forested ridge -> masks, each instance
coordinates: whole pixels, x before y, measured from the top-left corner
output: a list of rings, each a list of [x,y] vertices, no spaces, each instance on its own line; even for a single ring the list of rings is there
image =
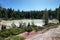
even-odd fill
[[[8,8],[8,9],[4,8],[0,6],[0,18],[3,18],[3,19],[42,19],[43,18],[43,14],[44,14],[45,10],[41,10],[41,11],[20,11],[20,10],[15,11],[14,9],[11,8]],[[58,15],[60,14],[60,6],[54,10],[51,10],[51,9],[50,10],[47,10],[48,14],[49,17],[48,17],[49,19],[54,19],[58,17]],[[59,13],[59,14],[58,13]],[[58,15],[57,14],[58,14]]]

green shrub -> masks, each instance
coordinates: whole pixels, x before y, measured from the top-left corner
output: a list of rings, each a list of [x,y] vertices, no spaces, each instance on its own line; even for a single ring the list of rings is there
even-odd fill
[[[4,40],[24,40],[24,38],[20,36],[15,36],[11,37]]]
[[[31,32],[32,30],[31,26],[28,26],[28,28],[27,26],[25,30],[28,32]]]
[[[10,36],[10,34],[9,30],[5,30],[7,29],[0,31],[0,36],[2,37],[6,37]]]
[[[48,28],[57,24],[52,23],[49,23],[49,24],[44,26],[44,28]]]
[[[0,37],[0,40],[4,40],[4,38]]]
[[[33,25],[32,30],[39,31],[43,30],[45,28],[38,26],[34,26]]]
[[[0,31],[0,37],[7,37],[11,35],[15,35],[19,34],[23,32],[25,32],[25,28],[12,28],[10,29],[5,29]]]
[[[24,29],[18,28],[11,28],[10,31],[11,35],[16,35],[25,31]]]

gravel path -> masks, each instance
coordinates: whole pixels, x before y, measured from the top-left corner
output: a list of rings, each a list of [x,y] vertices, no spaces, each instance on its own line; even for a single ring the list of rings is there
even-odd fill
[[[60,26],[56,27],[58,28],[54,28],[49,30],[42,34],[38,34],[29,38],[25,39],[26,40],[60,40]]]

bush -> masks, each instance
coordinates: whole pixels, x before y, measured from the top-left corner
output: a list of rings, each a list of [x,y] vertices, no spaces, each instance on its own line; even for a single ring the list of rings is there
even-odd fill
[[[7,29],[0,31],[0,37],[6,37],[10,36],[10,34],[9,30],[5,30]]]
[[[25,32],[25,28],[13,28],[9,29],[5,29],[0,31],[0,37],[7,37],[11,35],[16,35],[20,33]]]
[[[38,26],[34,26],[33,25],[32,30],[39,31],[43,30],[45,28]]]
[[[0,40],[4,40],[4,38],[0,37]]]
[[[24,40],[24,38],[20,36],[15,36],[11,37],[6,39],[7,40]]]
[[[43,26],[46,28],[48,28],[57,24],[52,23],[48,23],[50,24]]]
[[[32,27],[31,26],[27,26],[29,27],[25,27],[27,28],[25,29],[27,32],[31,32],[32,31]]]
[[[16,35],[25,31],[24,29],[18,28],[11,28],[10,31],[11,35]]]

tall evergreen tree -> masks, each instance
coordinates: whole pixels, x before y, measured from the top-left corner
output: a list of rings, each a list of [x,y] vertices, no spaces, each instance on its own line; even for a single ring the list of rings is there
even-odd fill
[[[43,19],[45,23],[44,25],[47,25],[48,23],[48,13],[47,9],[45,9],[43,17]]]
[[[60,24],[60,5],[59,8],[57,10],[57,18],[59,21]]]
[[[4,19],[24,19],[25,18],[25,19],[42,19],[43,15],[44,15],[48,13],[49,15],[48,16],[49,16],[49,19],[54,19],[54,18],[57,18],[59,20],[60,23],[60,7],[59,8],[57,8],[57,10],[53,10],[53,11],[51,10],[46,11],[46,10],[42,10],[42,11],[20,11],[20,10],[18,10],[16,11],[13,9],[12,8],[9,8],[7,9],[0,6],[0,18],[4,18]],[[56,14],[57,13],[57,15]],[[56,17],[57,16],[57,17]]]
[[[0,18],[2,18],[2,7],[0,5]]]

